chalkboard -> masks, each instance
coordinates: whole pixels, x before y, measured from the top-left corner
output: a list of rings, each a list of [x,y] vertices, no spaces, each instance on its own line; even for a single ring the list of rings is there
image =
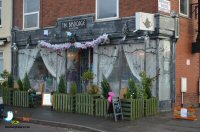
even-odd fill
[[[120,116],[123,121],[123,117],[121,103],[119,97],[113,97],[112,100],[114,114],[115,120],[116,122],[118,118],[119,118]]]

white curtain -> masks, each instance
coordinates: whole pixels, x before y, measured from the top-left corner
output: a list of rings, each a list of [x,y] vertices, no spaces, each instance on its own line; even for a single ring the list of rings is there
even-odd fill
[[[133,44],[131,45],[123,45],[124,52],[128,63],[130,69],[135,78],[137,78],[138,81],[142,80],[141,79],[140,74],[139,76],[140,72],[144,71],[144,44]]]
[[[98,48],[99,60],[99,82],[101,82],[103,78],[103,74],[107,79],[109,77],[112,71],[117,59],[118,59],[119,46],[101,46]]]
[[[47,69],[52,76],[56,78],[57,76],[57,82],[59,82],[59,77],[64,74],[65,74],[65,70],[66,56],[66,52],[64,51],[60,51],[62,52],[58,53],[55,51],[51,51],[53,52],[46,50],[48,49],[41,49],[40,53],[44,63]]]
[[[35,60],[37,56],[39,49],[35,48],[37,49],[22,49],[18,51],[18,64],[19,62],[18,71],[20,72],[18,72],[20,79],[24,79],[25,75],[26,72],[28,74],[30,71],[31,67],[32,67]]]

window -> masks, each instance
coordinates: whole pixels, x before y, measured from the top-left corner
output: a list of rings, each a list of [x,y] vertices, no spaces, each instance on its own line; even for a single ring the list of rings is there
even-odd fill
[[[0,52],[0,73],[2,73],[4,68],[3,65],[3,52]],[[2,80],[2,77],[0,75],[0,80]]]
[[[180,4],[179,7],[179,11],[181,15],[185,16],[189,16],[189,0],[180,0],[179,3]]]
[[[30,29],[39,28],[39,16],[40,4],[40,0],[24,0],[24,13],[23,24],[23,28],[26,29]]]
[[[102,20],[100,19],[107,20],[115,18],[118,18],[119,16],[119,0],[96,0],[96,20]]]
[[[2,25],[2,21],[1,23],[2,17],[2,0],[0,0],[0,26]]]

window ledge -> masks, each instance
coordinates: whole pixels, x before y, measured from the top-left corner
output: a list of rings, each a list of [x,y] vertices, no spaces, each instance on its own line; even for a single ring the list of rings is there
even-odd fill
[[[188,15],[182,14],[180,12],[179,16],[186,19],[191,19]]]
[[[99,19],[95,19],[95,22],[103,22],[108,21],[119,20],[121,18],[116,17],[118,18],[107,18]]]
[[[41,28],[37,27],[34,27],[32,28],[27,28],[21,29],[24,31],[37,30]]]

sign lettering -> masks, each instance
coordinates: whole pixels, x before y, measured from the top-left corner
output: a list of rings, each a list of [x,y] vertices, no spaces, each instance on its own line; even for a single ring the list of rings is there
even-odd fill
[[[87,25],[86,19],[81,19],[83,20],[78,20],[63,22],[61,24],[61,29],[64,30],[74,30],[86,28],[86,23]]]

